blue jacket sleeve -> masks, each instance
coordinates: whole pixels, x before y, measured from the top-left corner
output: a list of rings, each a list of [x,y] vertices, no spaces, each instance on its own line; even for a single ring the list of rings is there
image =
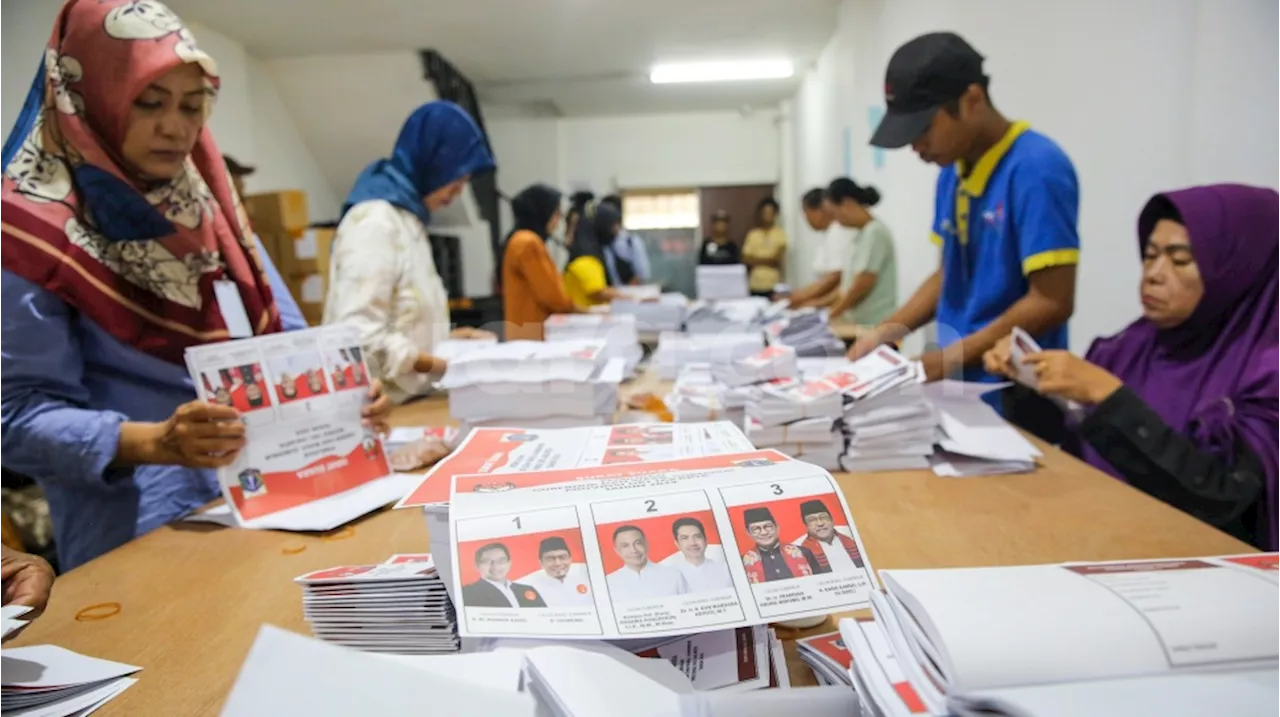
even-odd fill
[[[254,238],[258,252],[268,278],[270,287],[279,312],[284,331],[292,331],[308,328],[309,324],[303,316],[294,298],[264,247],[259,237],[255,233]]]
[[[0,274],[0,296],[4,308],[0,325],[0,371],[4,375],[0,390],[0,441],[4,467],[43,482],[90,483],[111,482],[131,476],[131,469],[109,469],[117,450],[123,413],[88,409],[89,393],[82,381],[84,365],[77,336],[74,331],[72,310],[53,294],[7,270]]]

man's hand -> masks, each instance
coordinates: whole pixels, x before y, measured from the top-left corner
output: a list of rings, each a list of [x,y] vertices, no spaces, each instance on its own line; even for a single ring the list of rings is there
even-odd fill
[[[389,419],[392,406],[388,397],[385,393],[380,380],[375,380],[372,384],[368,393],[369,401],[362,409],[362,425],[373,428],[377,433],[384,434],[390,431]]]
[[[898,343],[911,332],[906,326],[891,324],[882,324],[858,336],[853,345],[847,353],[847,359],[855,361],[869,354],[881,345]]]
[[[13,604],[31,607],[32,611],[24,615],[22,619],[27,620],[36,618],[44,611],[50,596],[54,581],[54,572],[50,564],[41,557],[25,553],[3,546],[3,550],[0,554],[0,576],[3,580],[3,605]]]
[[[217,468],[231,464],[245,445],[245,427],[235,408],[196,400],[179,406],[167,421],[154,425],[152,436],[145,449],[142,464],[177,465],[198,468]]]
[[[1124,385],[1122,381],[1104,369],[1067,351],[1051,350],[1026,356],[1023,361],[1034,368],[1040,393],[1057,396],[1085,405],[1098,405]]]
[[[993,375],[1011,378],[1017,378],[1017,367],[1014,366],[1011,349],[1012,345],[1012,333],[996,343],[994,347],[984,353],[983,358],[984,369]]]

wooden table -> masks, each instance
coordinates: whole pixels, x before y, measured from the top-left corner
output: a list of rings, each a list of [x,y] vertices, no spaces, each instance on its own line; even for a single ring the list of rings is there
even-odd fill
[[[262,623],[269,623],[309,635],[301,610],[301,590],[290,581],[299,574],[333,565],[378,563],[394,552],[425,552],[429,539],[420,510],[379,511],[329,535],[304,535],[181,524],[163,527],[59,578],[48,611],[11,645],[51,643],[86,654],[143,666],[139,683],[102,709],[100,715],[210,715],[218,712]],[[1166,557],[1250,552],[1254,549],[1045,445],[1044,467],[1030,475],[944,480],[926,472],[840,474],[836,477],[846,496],[874,568],[925,568]],[[398,409],[395,420],[399,425],[440,424],[448,419],[442,400],[427,400]],[[796,656],[793,642],[787,641],[788,661],[794,684],[814,684],[811,672]],[[118,603],[120,613],[101,620],[77,621],[76,612],[100,603]],[[834,630],[834,619],[801,634],[783,631],[784,639]]]
[[[847,344],[851,344],[856,341],[859,335],[867,331],[869,327],[842,320],[834,320],[830,322],[830,328],[834,335]]]

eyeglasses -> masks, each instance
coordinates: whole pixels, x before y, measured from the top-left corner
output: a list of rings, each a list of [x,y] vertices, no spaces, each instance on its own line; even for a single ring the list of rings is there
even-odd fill
[[[776,531],[776,525],[769,523],[767,524],[761,524],[750,526],[748,528],[748,532],[753,535],[768,533]]]

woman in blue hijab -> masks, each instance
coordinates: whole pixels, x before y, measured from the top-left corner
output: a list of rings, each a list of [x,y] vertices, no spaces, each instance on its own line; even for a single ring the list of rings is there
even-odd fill
[[[472,175],[496,169],[482,131],[462,108],[450,102],[434,101],[421,106],[406,119],[390,157],[374,161],[360,174],[345,202],[332,249],[325,323],[345,323],[361,329],[370,369],[383,381],[391,398],[400,402],[428,391],[432,378],[443,372],[446,362],[433,356],[434,348],[450,335],[448,297],[434,263],[428,232],[432,212],[448,206],[463,192]],[[456,338],[481,338],[490,334],[461,328],[451,335]]]

